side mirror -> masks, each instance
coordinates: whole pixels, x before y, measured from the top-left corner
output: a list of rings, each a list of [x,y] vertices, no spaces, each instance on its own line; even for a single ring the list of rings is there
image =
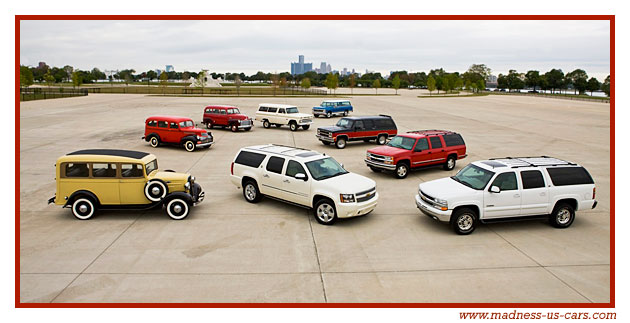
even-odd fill
[[[297,173],[295,176],[295,178],[301,180],[306,181],[307,179],[306,175],[302,173]]]
[[[491,186],[490,191],[492,193],[500,193],[501,191],[499,187],[497,186],[493,186],[495,185]]]
[[[341,168],[344,168],[345,170],[344,165],[343,163],[342,163],[340,163]]]

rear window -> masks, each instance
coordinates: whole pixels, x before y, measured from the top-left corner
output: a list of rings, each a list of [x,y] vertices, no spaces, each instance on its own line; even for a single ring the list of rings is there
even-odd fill
[[[531,170],[533,171],[523,171],[521,172],[521,176],[523,187],[523,189],[528,189],[539,188],[544,187],[544,180],[541,172],[536,170]]]
[[[555,187],[556,186],[576,185],[589,184],[593,184],[594,182],[592,178],[588,172],[582,167],[555,167],[553,168],[547,168],[547,172],[548,172]]]
[[[390,119],[375,119],[374,121],[377,128],[382,129],[391,129],[395,128],[394,122]]]
[[[255,153],[246,151],[241,151],[237,157],[235,161],[235,163],[247,166],[256,168],[259,167],[263,160],[264,160],[265,156],[264,154]]]
[[[444,135],[443,138],[446,146],[448,147],[452,146],[463,145],[465,144],[463,139],[461,135],[459,134],[447,134],[449,135]]]

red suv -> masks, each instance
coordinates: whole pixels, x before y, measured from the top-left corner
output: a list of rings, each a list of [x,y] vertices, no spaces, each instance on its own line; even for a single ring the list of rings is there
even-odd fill
[[[254,126],[251,118],[244,114],[241,114],[238,108],[233,106],[214,105],[212,106],[207,106],[204,111],[203,118],[203,122],[209,130],[215,126],[228,127],[234,132],[238,131],[239,129],[243,129],[248,132]]]
[[[153,116],[146,119],[145,124],[145,133],[143,139],[149,142],[152,147],[157,147],[161,144],[171,144],[183,146],[187,151],[191,152],[198,148],[209,148],[213,143],[213,138],[210,132],[196,127],[192,119],[186,117],[170,116]]]
[[[367,151],[365,161],[368,167],[375,172],[379,172],[383,170],[394,171],[396,178],[405,178],[410,170],[427,166],[443,165],[444,170],[452,170],[455,166],[456,160],[466,158],[466,146],[461,135],[452,131],[438,130],[420,130],[405,133],[392,138],[390,142],[385,146],[374,148]]]

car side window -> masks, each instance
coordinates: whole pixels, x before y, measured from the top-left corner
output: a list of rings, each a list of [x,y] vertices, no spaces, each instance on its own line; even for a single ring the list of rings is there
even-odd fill
[[[205,109],[205,113],[211,113],[211,109],[207,108],[209,109]]]
[[[418,139],[417,143],[414,149],[414,151],[418,152],[421,151],[428,149],[429,147],[427,138],[422,138]]]
[[[295,177],[296,174],[301,173],[305,175],[307,174],[301,164],[295,161],[291,160],[290,160],[287,165],[287,169],[286,170],[285,175],[291,177]]]
[[[522,171],[521,174],[521,178],[523,185],[523,189],[530,189],[544,187],[545,185],[542,173],[539,171],[535,170],[532,170],[528,171]]]
[[[165,121],[158,121],[158,127],[162,128],[166,128],[168,127],[168,123]]]
[[[157,126],[157,121],[153,120],[149,120],[147,124],[147,126],[153,127]]]
[[[276,113],[277,112],[277,108],[268,108],[268,112],[272,113]]]
[[[178,124],[175,122],[171,122],[170,124],[170,128],[173,129],[178,129]]]
[[[267,163],[266,170],[274,173],[281,174],[285,159],[280,157],[272,156]]]
[[[268,110],[268,108],[263,106],[261,106],[258,111],[263,112],[267,112]]]
[[[495,186],[499,187],[501,191],[517,190],[517,186],[516,175],[514,172],[506,172],[508,173],[503,173],[498,175],[493,182],[491,186]]]
[[[284,114],[285,113],[285,109],[284,108],[280,108],[278,111],[278,113]]]
[[[364,124],[362,120],[357,120],[354,124],[354,128],[358,130],[365,130]]]
[[[85,178],[89,177],[89,172],[88,165],[85,163],[67,163],[64,165],[65,171],[65,177],[73,178],[78,177],[85,177]]]
[[[116,164],[106,163],[93,163],[92,166],[92,177],[97,178],[115,178],[116,176]]]
[[[442,144],[440,138],[436,136],[437,137],[429,137],[432,149],[442,148]]]
[[[133,178],[144,177],[143,174],[143,170],[141,165],[139,164],[121,164],[121,177],[126,178]]]
[[[375,129],[375,126],[373,120],[367,119],[366,119],[362,121],[366,130],[370,130]]]
[[[226,114],[226,110],[224,109],[220,109],[222,110],[219,110],[221,115],[225,115]]]

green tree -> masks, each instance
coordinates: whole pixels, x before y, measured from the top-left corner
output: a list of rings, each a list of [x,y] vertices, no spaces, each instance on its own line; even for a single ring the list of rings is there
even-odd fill
[[[501,74],[499,74],[497,80],[497,88],[502,89],[504,89],[508,87],[507,77],[505,75]]]
[[[67,65],[63,67],[63,69],[65,73],[65,79],[71,79],[72,77],[73,71],[74,73],[74,68],[71,66]]]
[[[278,74],[275,74],[275,73],[270,76],[270,79],[272,83],[273,90],[273,94],[274,96],[276,95],[276,91],[279,86],[280,81],[279,78]]]
[[[339,83],[339,79],[338,74],[334,74],[333,76],[332,83],[332,87],[335,94],[338,87]]]
[[[304,89],[309,89],[311,87],[311,83],[309,78],[303,78],[301,83],[300,86]]]
[[[205,70],[203,70],[199,72],[197,77],[194,83],[194,86],[201,89],[202,97],[204,93],[204,89],[207,85],[207,71]]]
[[[146,72],[146,76],[149,80],[153,80],[157,78],[157,74],[154,70],[150,70]]]
[[[28,87],[34,83],[34,80],[33,73],[29,67],[21,65],[20,68],[20,86],[23,87]]]
[[[558,89],[562,89],[564,86],[564,74],[561,69],[553,69],[545,73],[545,78],[549,88],[551,88],[551,92],[553,93]]]
[[[160,86],[162,89],[163,95],[165,94],[165,90],[167,86],[168,82],[168,73],[164,72],[163,71],[160,75],[159,80],[160,78]]]
[[[48,87],[51,87],[52,85],[55,81],[55,77],[51,74],[50,70],[44,74],[44,80]]]
[[[525,85],[525,83],[523,80],[523,75],[515,70],[509,70],[509,72],[507,76],[506,77],[507,82],[507,86],[510,92],[513,89],[523,89]]]
[[[591,96],[592,96],[594,91],[596,91],[600,90],[601,86],[601,84],[596,78],[592,77],[588,80],[587,85],[587,90],[591,92]]]
[[[397,91],[400,87],[401,82],[400,78],[398,74],[396,74],[393,79],[392,81],[392,85],[394,88],[396,92],[396,96],[397,95]]]
[[[536,91],[536,87],[540,84],[540,75],[539,71],[533,70],[529,70],[525,75],[525,82],[527,86],[533,88],[534,91]]]
[[[608,75],[605,80],[601,87],[602,91],[604,91],[607,96],[610,97],[610,85],[611,81],[610,79],[610,75]]]
[[[237,95],[240,96],[240,89],[242,82],[240,75],[236,75],[235,80],[234,78],[234,83],[237,91]]]
[[[580,69],[576,69],[565,76],[567,83],[573,84],[574,90],[575,95],[578,91],[581,95],[586,91],[588,79],[588,75],[584,70]]]
[[[355,74],[351,74],[348,79],[348,84],[351,90],[351,94],[353,94],[353,89],[356,85],[356,76]]]
[[[379,79],[377,79],[373,81],[372,85],[375,89],[377,95],[378,88],[382,87],[381,86],[381,83]]]
[[[482,79],[477,81],[476,86],[477,92],[480,93],[485,89],[485,81]]]
[[[82,83],[82,79],[81,74],[77,71],[73,72],[72,72],[71,76],[72,80],[72,83],[74,88],[80,87],[80,86]]]
[[[432,95],[432,91],[436,90],[436,80],[432,77],[434,76],[429,75],[427,81],[427,89],[429,90],[430,94],[431,95]]]

